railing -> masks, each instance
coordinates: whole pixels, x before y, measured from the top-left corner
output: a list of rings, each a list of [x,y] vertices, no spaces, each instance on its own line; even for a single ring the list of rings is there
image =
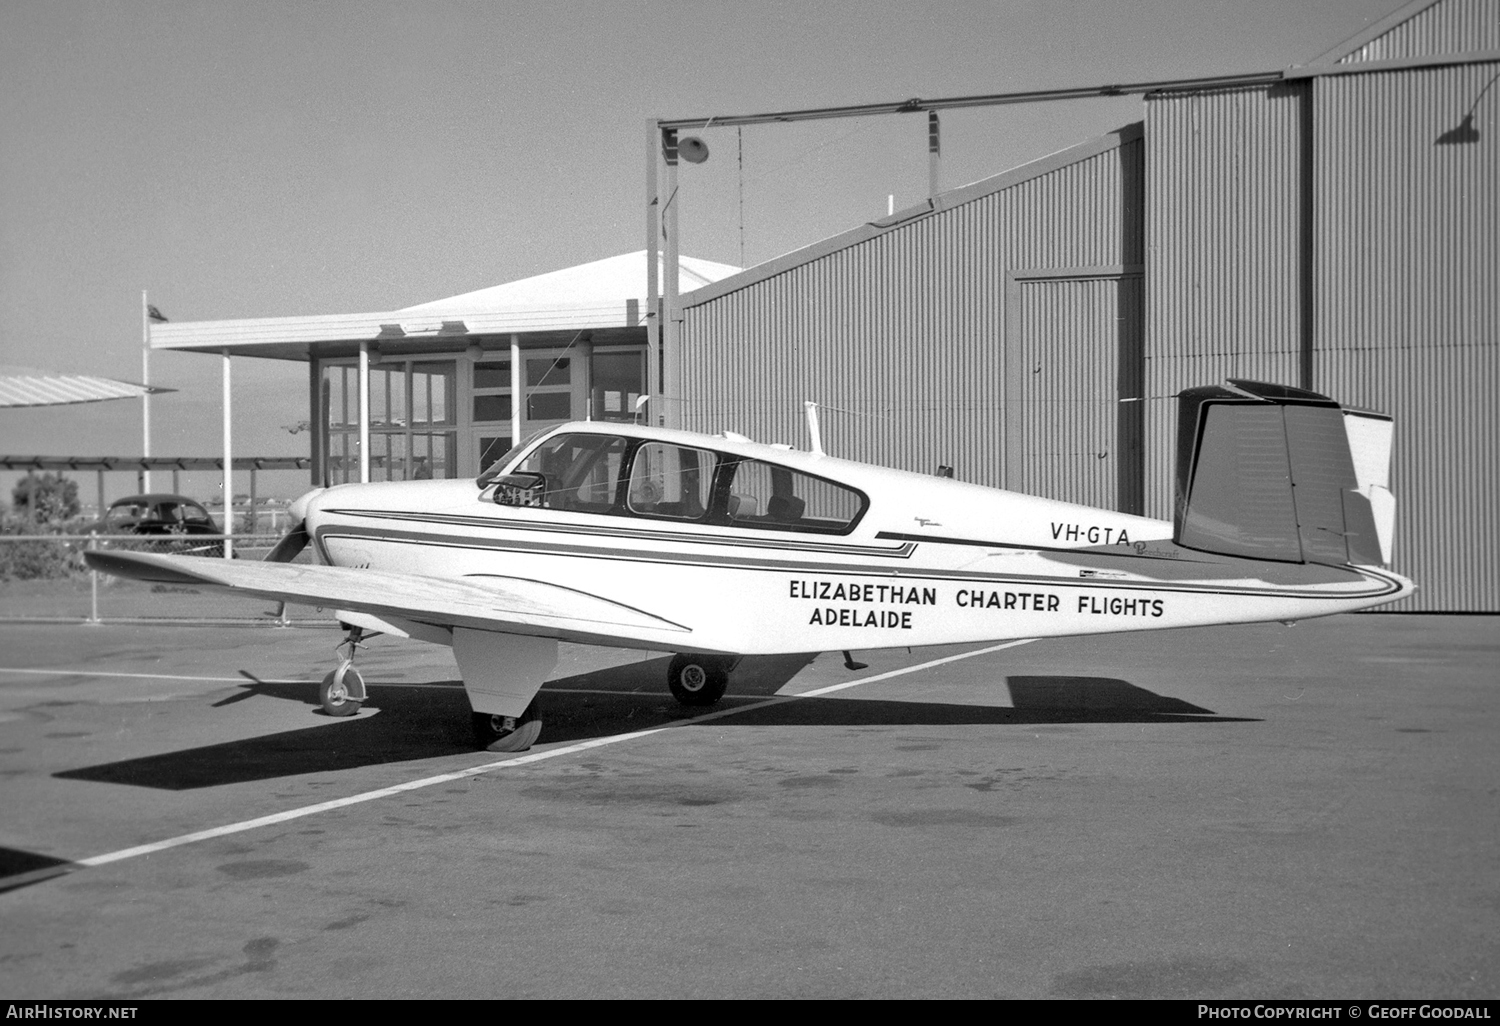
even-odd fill
[[[328,614],[291,616],[286,605],[265,610],[268,600],[182,586],[119,580],[86,568],[83,552],[111,550],[174,553],[208,559],[222,558],[224,542],[229,538],[235,559],[262,559],[281,538],[277,533],[221,535],[39,534],[0,536],[0,605],[0,621],[105,623],[100,592],[112,600],[111,622],[171,622],[212,624],[319,625],[332,622]],[[304,550],[294,562],[312,562],[310,550]],[[82,583],[87,579],[87,614],[83,610]]]

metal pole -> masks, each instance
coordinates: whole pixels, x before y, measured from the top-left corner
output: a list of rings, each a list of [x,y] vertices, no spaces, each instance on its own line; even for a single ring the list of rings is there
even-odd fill
[[[644,392],[657,397],[662,391],[660,292],[660,273],[661,213],[658,190],[658,171],[661,136],[657,122],[653,119],[647,119],[647,198],[646,212],[647,252],[647,290],[645,315],[647,332],[647,374]],[[651,413],[660,410],[660,403],[651,407]],[[660,423],[659,418],[647,423]]]
[[[664,407],[663,412],[667,426],[679,429],[683,423],[681,372],[682,368],[681,339],[678,309],[679,277],[680,264],[678,227],[681,202],[678,187],[678,173],[677,134],[674,128],[662,132],[666,171],[666,200],[663,212],[666,227],[665,265],[664,269],[665,287],[663,322]]]
[[[524,397],[522,386],[520,336],[517,332],[510,335],[510,379],[512,414],[512,446],[519,445],[522,440]]]
[[[224,517],[223,530],[225,536],[222,557],[229,560],[233,555],[233,489],[231,367],[231,358],[228,348],[222,351],[222,390],[223,482],[222,488]]]
[[[360,483],[368,483],[370,479],[370,435],[369,350],[369,342],[360,342],[358,370],[359,415]]]
[[[142,346],[142,385],[150,386],[149,364],[150,338],[150,322],[147,290],[143,290],[141,304]],[[143,457],[149,458],[151,454],[150,433],[150,392],[148,387],[142,398],[143,428]],[[141,483],[142,491],[147,492],[151,490],[150,469],[145,469],[142,474]]]
[[[98,600],[98,571],[90,569],[91,581],[91,612],[85,623],[89,625],[100,625],[102,621],[99,615]],[[88,541],[88,550],[93,551],[97,549],[98,537],[96,533]]]

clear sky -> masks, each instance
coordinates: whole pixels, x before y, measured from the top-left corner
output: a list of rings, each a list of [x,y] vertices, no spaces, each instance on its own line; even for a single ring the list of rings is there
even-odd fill
[[[140,291],[175,321],[389,310],[644,247],[645,120],[1277,69],[1305,62],[1399,7],[1403,0],[932,0],[926,3],[763,0],[555,0],[549,3],[347,0],[321,2],[0,0],[0,362],[140,380]],[[712,158],[683,172],[683,252],[734,264],[754,264],[883,214],[892,193],[898,209],[926,196],[925,115],[903,115],[745,128],[742,155],[734,128],[705,131]],[[943,115],[944,187],[975,181],[1142,117],[1139,97],[948,112]],[[126,402],[0,412],[0,452],[130,456],[141,452],[140,403]],[[152,381],[181,391],[152,401],[155,454],[214,455],[220,451],[219,359],[199,354],[153,354]],[[306,415],[305,365],[236,359],[235,453],[306,455],[307,436],[283,430]],[[306,479],[288,474],[273,490],[295,495]]]

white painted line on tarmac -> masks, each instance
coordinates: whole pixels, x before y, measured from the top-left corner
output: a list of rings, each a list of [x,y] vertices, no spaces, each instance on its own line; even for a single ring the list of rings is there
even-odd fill
[[[659,727],[585,741],[546,751],[530,753],[354,795],[78,860],[55,870],[48,870],[47,875],[103,865],[198,842],[231,835],[468,778],[493,770],[521,766],[636,739],[671,730],[883,680],[1029,643],[1039,639],[1023,639],[945,657],[896,670],[795,695],[776,696],[750,704],[671,722]],[[199,680],[219,678],[180,678]],[[0,878],[0,887],[7,883]]]
[[[189,676],[151,673],[132,673],[89,670],[10,668],[0,667],[0,674],[19,674],[73,676],[116,678],[213,682],[251,683],[247,678],[239,676],[232,677]],[[266,680],[259,682],[265,684],[297,684],[314,682],[295,680]]]
[[[218,683],[223,682],[252,686],[257,685],[301,685],[316,686],[319,681],[295,679],[253,679],[242,676],[230,677],[196,676],[87,670],[10,668],[0,667],[0,674],[23,674],[159,680],[170,680]],[[461,689],[463,685],[422,682],[371,682],[368,686],[377,688],[396,687],[444,688]]]
[[[837,684],[801,693],[791,697],[802,698],[818,696],[866,684],[877,682],[944,664],[1023,645],[1039,640],[1033,638],[1013,641],[941,658],[866,678]]]
[[[436,785],[465,779],[495,769],[532,763],[642,737],[670,729],[668,725],[627,734],[594,739],[547,751],[523,755],[329,801],[117,851],[76,861],[74,865],[85,867],[102,865],[200,841],[217,838],[409,792]]]

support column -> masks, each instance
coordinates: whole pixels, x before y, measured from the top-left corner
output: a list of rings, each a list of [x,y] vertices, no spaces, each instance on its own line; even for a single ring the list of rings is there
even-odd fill
[[[647,367],[645,391],[654,398],[659,397],[662,391],[660,271],[661,215],[658,190],[659,148],[661,144],[661,134],[656,119],[647,119],[647,164],[646,227],[647,291],[644,315],[647,331]],[[661,424],[658,414],[662,404],[654,401],[648,405],[648,423]]]
[[[512,413],[511,418],[512,446],[518,445],[522,440],[524,401],[520,340],[519,333],[512,333],[510,337],[510,376]]]
[[[575,371],[571,378],[574,395],[582,394],[584,403],[585,420],[591,421],[596,419],[593,404],[594,389],[592,355],[592,335],[586,335],[584,339],[575,344],[574,351]],[[576,420],[577,411],[572,414]]]
[[[150,323],[148,295],[147,291],[143,289],[141,307],[142,339],[142,385],[150,386],[149,366],[150,336]],[[142,396],[143,434],[143,457],[151,457],[150,430],[150,393],[149,388]],[[151,488],[150,470],[146,469],[142,473],[141,483],[143,492],[149,492]]]
[[[682,365],[681,338],[678,307],[679,295],[679,215],[681,203],[678,188],[678,167],[677,134],[675,129],[667,129],[662,134],[666,171],[666,199],[663,212],[665,220],[665,239],[663,325],[664,402],[661,412],[667,427],[679,428],[683,425]]]
[[[230,559],[233,555],[234,514],[233,509],[233,490],[231,357],[228,348],[222,351],[222,406],[223,464],[223,531],[226,536],[223,546],[223,558]]]
[[[315,355],[310,355],[308,391],[309,429],[310,484],[315,487],[326,481],[325,462],[328,457],[328,446],[326,429],[327,411],[322,395],[322,371],[320,362]]]
[[[360,342],[358,374],[359,408],[359,419],[360,483],[368,483],[370,479],[370,402],[369,379],[369,342]]]

